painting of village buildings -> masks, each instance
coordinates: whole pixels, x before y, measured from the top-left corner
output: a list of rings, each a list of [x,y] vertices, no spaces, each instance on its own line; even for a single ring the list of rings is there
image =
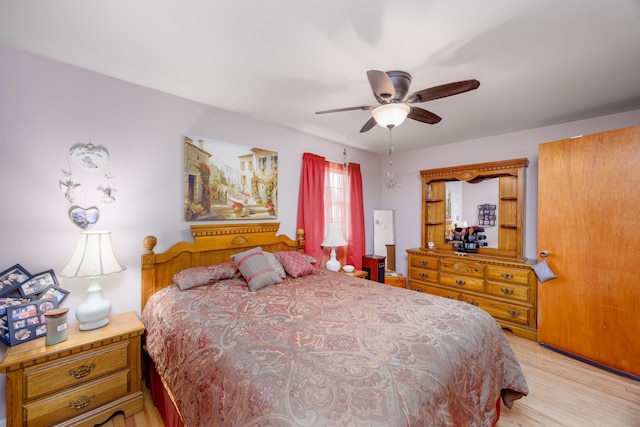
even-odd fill
[[[272,219],[277,217],[277,200],[278,182],[277,166],[278,156],[277,152],[202,138],[185,137],[184,142],[185,172],[184,181],[185,195],[185,221],[211,221],[252,219]]]

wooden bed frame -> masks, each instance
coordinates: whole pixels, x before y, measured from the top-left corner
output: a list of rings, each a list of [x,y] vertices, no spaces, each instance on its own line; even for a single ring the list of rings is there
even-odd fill
[[[258,246],[269,252],[292,250],[304,252],[305,242],[303,229],[298,229],[296,241],[284,235],[276,235],[280,225],[279,221],[270,223],[192,225],[190,229],[195,242],[179,242],[163,253],[155,253],[154,248],[157,242],[156,236],[148,236],[144,238],[144,251],[142,256],[141,279],[141,308],[143,310],[149,298],[157,291],[171,285],[173,276],[178,272],[187,268],[213,264],[230,261],[230,255]]]

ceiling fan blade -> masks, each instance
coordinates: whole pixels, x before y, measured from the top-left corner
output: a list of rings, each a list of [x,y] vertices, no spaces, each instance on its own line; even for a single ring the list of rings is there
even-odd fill
[[[341,108],[326,110],[315,112],[315,114],[324,114],[329,113],[340,112],[358,110],[371,110],[375,107],[371,106],[358,106],[356,107],[349,107]]]
[[[405,102],[412,103],[419,103],[455,95],[476,89],[480,86],[480,82],[474,79],[472,80],[468,80],[446,84],[425,89],[415,92],[408,96]]]
[[[373,128],[376,124],[376,122],[374,118],[372,116],[365,124],[361,129],[360,132],[361,133],[368,131]]]
[[[379,103],[387,103],[393,99],[395,95],[395,87],[386,72],[375,70],[370,70],[366,73],[375,98],[376,98]]]
[[[412,107],[411,110],[407,116],[408,118],[429,124],[435,124],[441,121],[442,119],[441,117],[431,112],[418,107]]]

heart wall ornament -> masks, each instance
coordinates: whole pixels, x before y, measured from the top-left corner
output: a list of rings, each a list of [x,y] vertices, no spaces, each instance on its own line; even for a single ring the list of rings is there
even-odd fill
[[[72,222],[78,227],[83,229],[87,229],[93,226],[99,220],[100,214],[99,209],[95,207],[85,208],[74,206],[69,211],[69,216]]]

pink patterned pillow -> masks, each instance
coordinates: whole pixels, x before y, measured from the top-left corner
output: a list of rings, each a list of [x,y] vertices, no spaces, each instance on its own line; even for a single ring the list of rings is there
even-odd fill
[[[281,283],[282,279],[274,270],[262,251],[261,247],[257,247],[246,251],[232,255],[231,257],[235,262],[243,276],[247,281],[250,291],[256,291],[270,285]]]
[[[183,270],[175,274],[173,278],[173,283],[177,284],[181,290],[186,290],[191,288],[208,284],[218,281],[233,278],[236,274],[238,270],[235,264],[231,261],[213,265],[195,267]]]
[[[272,253],[263,251],[264,256],[265,256],[274,270],[282,279],[286,278],[286,273],[283,266],[278,258]]]
[[[293,251],[279,251],[274,254],[279,258],[288,274],[293,277],[298,277],[310,274],[315,271],[313,265],[301,253]]]

